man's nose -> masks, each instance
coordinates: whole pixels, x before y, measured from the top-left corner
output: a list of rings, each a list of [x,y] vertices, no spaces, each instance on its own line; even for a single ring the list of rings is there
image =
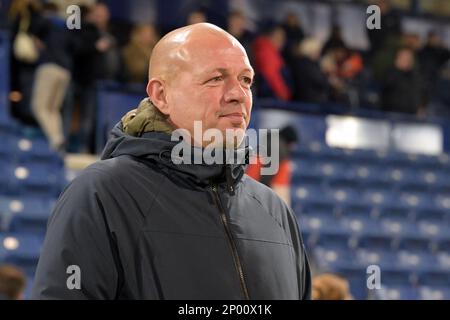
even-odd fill
[[[230,79],[226,87],[226,91],[224,95],[225,102],[230,103],[244,103],[245,101],[248,97],[248,93],[247,91],[238,80],[234,80]]]

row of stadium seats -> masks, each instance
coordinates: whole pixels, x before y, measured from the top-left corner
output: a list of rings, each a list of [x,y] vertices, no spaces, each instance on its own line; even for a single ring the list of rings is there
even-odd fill
[[[389,207],[395,207],[412,210],[438,210],[449,211],[450,207],[450,193],[414,192],[404,192],[393,189],[371,188],[360,188],[356,187],[348,188],[332,188],[334,187],[312,184],[307,184],[295,185],[294,183],[292,190],[293,192],[292,197],[294,205],[305,203],[323,203],[324,205],[332,203],[344,206],[363,206],[368,204],[372,206]]]
[[[293,157],[296,159],[313,159],[321,161],[340,161],[345,159],[347,163],[374,164],[378,164],[391,166],[406,167],[412,166],[418,169],[436,169],[441,168],[445,170],[449,170],[450,158],[448,154],[444,153],[438,156],[433,156],[418,154],[409,154],[396,151],[389,151],[387,150],[381,151],[358,149],[352,149],[332,148],[319,142],[312,142],[307,144],[302,144],[293,151]]]
[[[293,154],[292,205],[297,216],[309,254],[318,270],[337,273],[349,279],[353,295],[359,299],[450,299],[450,158],[445,153],[439,157],[367,150],[348,150],[328,147],[318,143],[302,144]],[[369,266],[378,266],[381,271],[381,290],[369,290],[367,284]]]
[[[418,169],[414,166],[402,167],[377,164],[378,165],[364,165],[356,163],[348,163],[321,161],[312,159],[293,162],[295,172],[293,179],[294,183],[300,183],[319,184],[323,182],[330,186],[337,188],[356,187],[394,189],[402,191],[417,192],[424,192],[428,191],[441,193],[442,192],[450,192],[450,171],[435,168],[431,169]]]
[[[386,239],[386,241],[401,238],[401,246],[405,243],[412,244],[415,240],[415,246],[423,243],[425,248],[432,248],[435,244],[442,248],[446,242],[444,241],[450,241],[450,227],[446,224],[436,221],[422,221],[418,223],[411,222],[407,222],[393,218],[389,218],[378,220],[363,218],[339,218],[323,217],[315,215],[311,216],[303,216],[299,219],[302,229],[305,234],[315,234],[319,233],[325,235],[329,234],[338,236],[342,235],[350,237],[376,237]],[[392,247],[389,243],[385,247]]]
[[[13,121],[0,124],[1,141],[0,146],[0,264],[5,263],[11,264],[20,268],[25,272],[27,279],[27,286],[25,292],[25,299],[30,296],[33,279],[45,233],[47,223],[58,195],[67,183],[63,160],[56,152],[52,151],[42,133],[36,130],[24,127]]]
[[[55,198],[51,197],[46,198],[36,197],[14,197],[0,196],[0,231],[27,231],[39,233],[45,233],[47,223],[49,216],[53,209]]]

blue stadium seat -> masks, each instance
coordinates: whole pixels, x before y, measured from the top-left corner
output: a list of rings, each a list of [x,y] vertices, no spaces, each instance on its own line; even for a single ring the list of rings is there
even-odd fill
[[[399,239],[398,249],[402,250],[413,251],[430,252],[432,248],[431,246],[432,242],[429,238],[425,237],[420,237],[420,235],[415,235],[417,236],[407,236]]]
[[[403,205],[410,208],[415,209],[424,209],[433,208],[435,207],[433,199],[428,195],[426,195],[422,193],[414,193],[402,192],[399,196],[399,202]]]
[[[376,151],[372,150],[358,149],[347,149],[343,151],[346,156],[346,160],[351,162],[353,164],[358,164],[369,165],[374,164],[378,162],[377,155]]]
[[[450,252],[450,241],[447,237],[447,239],[442,239],[437,242],[437,250],[439,251],[446,252]]]
[[[442,170],[434,170],[428,169],[430,170],[425,170],[419,173],[418,177],[417,184],[421,184],[427,187],[431,192],[436,193],[446,193],[450,191],[450,174]]]
[[[443,270],[450,270],[450,253],[448,252],[437,252],[436,256],[437,262],[437,267]]]
[[[407,251],[403,250],[398,253],[398,256],[396,261],[399,267],[412,270],[419,270],[423,271],[436,269],[437,263],[437,258],[433,255],[427,252],[421,252]]]
[[[415,166],[427,170],[441,169],[441,168],[446,166],[449,164],[448,160],[448,155],[443,154],[440,156],[433,156],[421,154],[415,156],[418,158],[416,160]]]
[[[292,201],[296,204],[300,204],[306,201],[311,203],[312,201],[317,202],[328,200],[327,195],[323,188],[321,186],[313,184],[302,184],[292,188]]]
[[[397,183],[399,191],[409,193],[420,193],[429,192],[435,186],[442,182],[442,178],[441,174],[435,172],[430,170],[425,171],[417,172],[417,167],[413,167],[409,168],[405,168],[403,171],[403,177]]]
[[[356,187],[355,189],[351,188],[338,188],[334,189],[332,188],[328,190],[328,198],[333,199],[337,204],[341,206],[350,205],[358,205],[362,203],[360,195]]]
[[[334,218],[327,215],[323,216],[319,215],[313,216],[301,216],[300,220],[304,229],[308,230],[309,233],[320,234],[320,235],[329,234],[333,235],[338,234],[347,234],[346,229],[342,228],[337,218]]]
[[[294,153],[295,157],[299,156],[305,158],[305,157],[312,158],[322,161],[341,162],[345,157],[344,151],[341,149],[328,147],[326,144],[317,141],[313,141],[306,144],[301,144]]]
[[[314,164],[314,160],[305,159],[301,159],[293,162],[292,164],[293,168],[292,180],[292,184],[296,185],[301,184],[319,184],[323,182],[323,177],[320,173],[315,170],[316,168]]]
[[[314,247],[320,247],[332,249],[340,251],[345,250],[350,250],[354,245],[354,240],[349,234],[337,231],[333,232],[325,233],[320,233],[316,235],[311,244]]]
[[[140,86],[136,88],[127,88],[125,91],[122,85],[112,82],[106,82],[98,83],[97,101],[98,109],[96,123],[96,150],[99,154],[103,148],[111,130],[116,123],[129,111],[137,107],[141,100],[144,98],[145,88]]]
[[[366,218],[374,218],[375,216],[374,207],[369,204],[361,203],[359,204],[341,204],[338,208],[338,212],[342,217],[353,218],[357,218],[361,217]]]
[[[446,195],[438,195],[435,197],[435,201],[437,208],[444,210],[449,213],[450,209],[450,196]],[[450,216],[447,216],[447,218],[450,218]]]
[[[393,194],[392,190],[381,188],[369,188],[364,191],[361,198],[364,202],[369,203],[374,206],[393,206],[398,204],[398,198]]]
[[[392,246],[392,239],[389,237],[382,235],[366,235],[362,234],[358,240],[358,248],[368,249],[379,250],[383,250],[387,251],[391,250]]]
[[[352,218],[346,217],[342,218],[341,224],[344,229],[350,234],[355,235],[355,236],[364,234],[365,235],[376,235],[380,234],[380,227],[378,222],[370,218],[360,216],[362,217],[350,217]]]
[[[413,220],[413,216],[412,211],[410,208],[400,205],[396,204],[385,204],[387,205],[382,205],[378,207],[378,218],[380,219],[391,218],[406,221],[411,221]]]
[[[63,167],[63,161],[61,157],[54,151],[50,148],[49,144],[46,139],[30,139],[19,137],[11,141],[11,150],[15,155],[19,163],[37,163],[48,164]]]
[[[418,221],[424,221],[422,220],[431,221],[438,221],[443,222],[446,218],[446,212],[443,210],[438,208],[434,208],[434,209],[429,208],[427,209],[419,209],[415,211],[415,220]]]
[[[314,258],[318,265],[321,270],[334,271],[343,268],[358,268],[354,254],[350,250],[346,249],[341,249],[334,247],[316,247],[314,251]]]
[[[383,285],[380,290],[376,291],[377,299],[384,300],[416,300],[420,299],[420,296],[418,290],[407,285]]]
[[[52,212],[53,206],[55,200],[51,198],[19,197],[20,198],[8,197],[0,197],[0,217],[3,216],[3,229],[8,231],[27,232],[25,231],[45,233],[48,218]]]
[[[384,159],[383,157],[383,162],[384,162],[390,166],[405,167],[411,167],[417,166],[418,163],[421,163],[418,156],[414,154],[407,154],[407,153],[391,151],[391,152],[386,153]]]
[[[419,294],[419,298],[422,300],[450,300],[450,289],[449,287],[439,286],[427,287],[429,286],[422,286],[418,288]]]
[[[391,250],[374,249],[370,248],[364,249],[359,249],[355,252],[359,263],[362,267],[366,268],[370,265],[378,265],[381,269],[388,268],[392,269],[396,267],[397,253]]]
[[[383,170],[382,166],[374,165],[357,164],[357,165],[350,167],[347,173],[349,178],[353,180],[356,184],[362,188],[376,188],[383,189],[391,187],[391,183],[386,177]]]
[[[366,269],[364,268],[349,266],[351,267],[342,266],[338,266],[334,271],[349,281],[350,287],[350,291],[354,298],[358,300],[366,299],[368,298],[367,277]]]
[[[37,264],[43,240],[43,236],[39,236],[34,234],[20,233],[0,233],[0,262],[5,263],[9,263],[20,266],[28,273],[33,272]]]
[[[427,271],[418,273],[418,284],[422,286],[435,287],[443,287],[450,288],[450,271],[448,270],[446,271],[430,271],[432,272]]]
[[[414,281],[413,274],[413,273],[408,272],[405,270],[400,270],[397,268],[390,270],[386,268],[382,270],[381,280],[382,286],[386,285],[387,286],[405,286],[412,285]]]
[[[386,180],[393,184],[397,184],[402,185],[415,182],[418,181],[417,174],[414,168],[402,167],[391,167],[389,168],[385,168],[384,173],[386,177]],[[422,185],[421,184],[422,189],[426,189],[427,188]]]
[[[417,226],[419,231],[419,235],[433,239],[440,239],[444,238],[450,239],[450,228],[447,224],[443,223],[443,220],[431,219],[422,219],[418,221]]]
[[[297,204],[295,208],[296,213],[304,214],[312,216],[316,215],[327,216],[335,216],[335,204],[331,201],[326,198],[319,200],[315,200],[307,201],[309,200],[304,200]]]
[[[413,236],[418,233],[418,229],[415,223],[410,222],[401,218],[391,217],[384,218],[384,216],[380,221],[379,226],[380,224],[381,229],[384,233],[384,234],[388,235],[392,237],[398,237]]]
[[[300,184],[304,183],[308,184],[313,183],[320,183],[328,179],[334,179],[345,178],[346,176],[345,168],[342,163],[338,162],[323,161],[319,161],[315,159],[311,160],[302,159],[299,161],[295,161],[295,169],[293,173],[293,184]]]
[[[12,195],[51,195],[55,196],[59,194],[62,188],[65,183],[64,170],[57,167],[53,168],[46,165],[36,165],[31,163],[27,165],[21,165],[7,166],[5,169],[9,184],[8,192]]]

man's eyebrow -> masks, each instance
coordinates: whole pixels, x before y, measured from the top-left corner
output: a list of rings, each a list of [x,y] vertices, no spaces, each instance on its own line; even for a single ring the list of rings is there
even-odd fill
[[[225,68],[217,68],[206,71],[206,73],[210,74],[208,73],[218,72],[222,74],[227,74],[229,73],[227,69]],[[254,70],[251,68],[245,68],[239,73],[250,72],[254,77]]]
[[[246,68],[241,72],[250,72],[252,75],[253,77],[255,74],[255,73],[253,69],[254,68]]]

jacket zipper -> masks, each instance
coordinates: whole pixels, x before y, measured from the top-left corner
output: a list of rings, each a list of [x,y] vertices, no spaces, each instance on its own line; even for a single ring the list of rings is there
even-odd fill
[[[213,185],[212,188],[217,207],[219,208],[222,223],[223,223],[224,227],[228,240],[232,253],[233,258],[240,280],[241,287],[246,300],[250,300],[250,299],[247,287],[244,276],[242,265],[238,254],[236,245],[233,239],[229,226],[228,221],[219,196],[216,185]]]

